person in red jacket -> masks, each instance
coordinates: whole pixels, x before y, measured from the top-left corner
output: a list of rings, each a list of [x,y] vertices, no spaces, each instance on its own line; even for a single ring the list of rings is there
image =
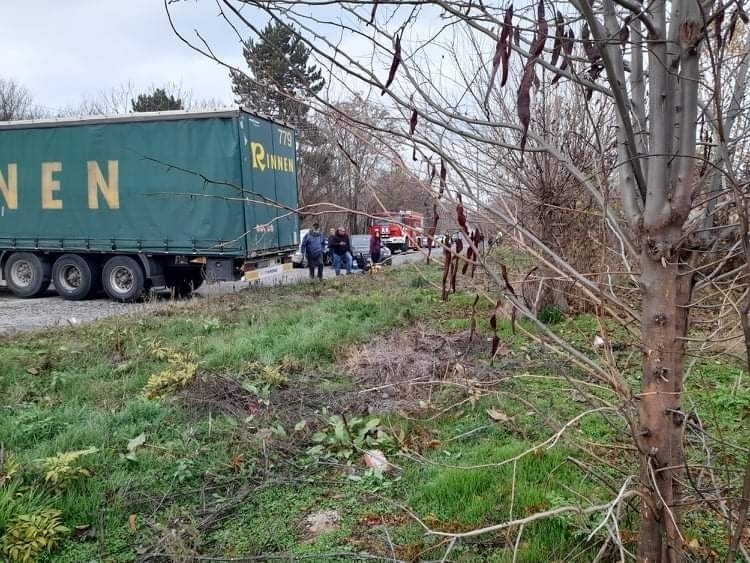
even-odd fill
[[[371,235],[370,240],[369,251],[372,264],[379,264],[381,257],[381,243],[380,234],[377,230]]]

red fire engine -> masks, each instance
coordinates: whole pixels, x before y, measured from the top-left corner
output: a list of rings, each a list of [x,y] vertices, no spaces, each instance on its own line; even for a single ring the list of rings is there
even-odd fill
[[[406,251],[410,248],[416,249],[420,247],[424,231],[424,215],[413,211],[386,211],[372,214],[374,216],[370,230],[370,235],[379,232],[382,241],[392,252],[401,251]]]

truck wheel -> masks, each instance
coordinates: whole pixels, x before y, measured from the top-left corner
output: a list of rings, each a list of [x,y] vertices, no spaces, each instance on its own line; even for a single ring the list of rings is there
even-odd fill
[[[99,270],[96,264],[87,258],[72,254],[65,254],[56,260],[52,269],[52,280],[58,294],[65,299],[74,301],[85,299],[95,291],[99,277]]]
[[[145,286],[144,273],[140,264],[134,259],[128,256],[114,256],[105,263],[102,274],[102,282],[104,290],[111,299],[122,302],[130,302],[135,301],[141,298],[144,292]]]
[[[48,259],[32,253],[20,252],[11,254],[4,267],[4,277],[10,290],[18,297],[26,298],[39,296],[46,291],[49,286],[51,278],[51,268]]]

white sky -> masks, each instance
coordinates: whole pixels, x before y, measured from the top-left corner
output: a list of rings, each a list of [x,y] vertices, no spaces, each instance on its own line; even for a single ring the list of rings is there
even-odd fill
[[[0,77],[17,80],[30,90],[36,104],[50,111],[79,105],[83,99],[93,99],[100,93],[131,82],[137,92],[146,92],[153,86],[161,86],[171,83],[190,93],[193,100],[214,99],[231,106],[233,98],[227,69],[193,51],[179,40],[171,31],[162,0],[3,0],[0,23]],[[220,18],[215,1],[199,0],[184,0],[170,7],[178,29],[192,40],[196,38],[194,30],[198,29],[221,59],[244,67],[239,40]]]

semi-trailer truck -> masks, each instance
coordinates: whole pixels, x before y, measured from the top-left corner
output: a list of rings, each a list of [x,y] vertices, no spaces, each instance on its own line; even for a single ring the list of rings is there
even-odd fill
[[[82,300],[103,290],[111,299],[124,302],[140,299],[150,288],[167,288],[186,294],[204,281],[253,280],[291,268],[290,255],[298,245],[298,190],[295,130],[285,125],[240,108],[205,112],[176,111],[105,117],[0,122],[0,278],[17,297],[37,297],[52,287],[65,300]]]

